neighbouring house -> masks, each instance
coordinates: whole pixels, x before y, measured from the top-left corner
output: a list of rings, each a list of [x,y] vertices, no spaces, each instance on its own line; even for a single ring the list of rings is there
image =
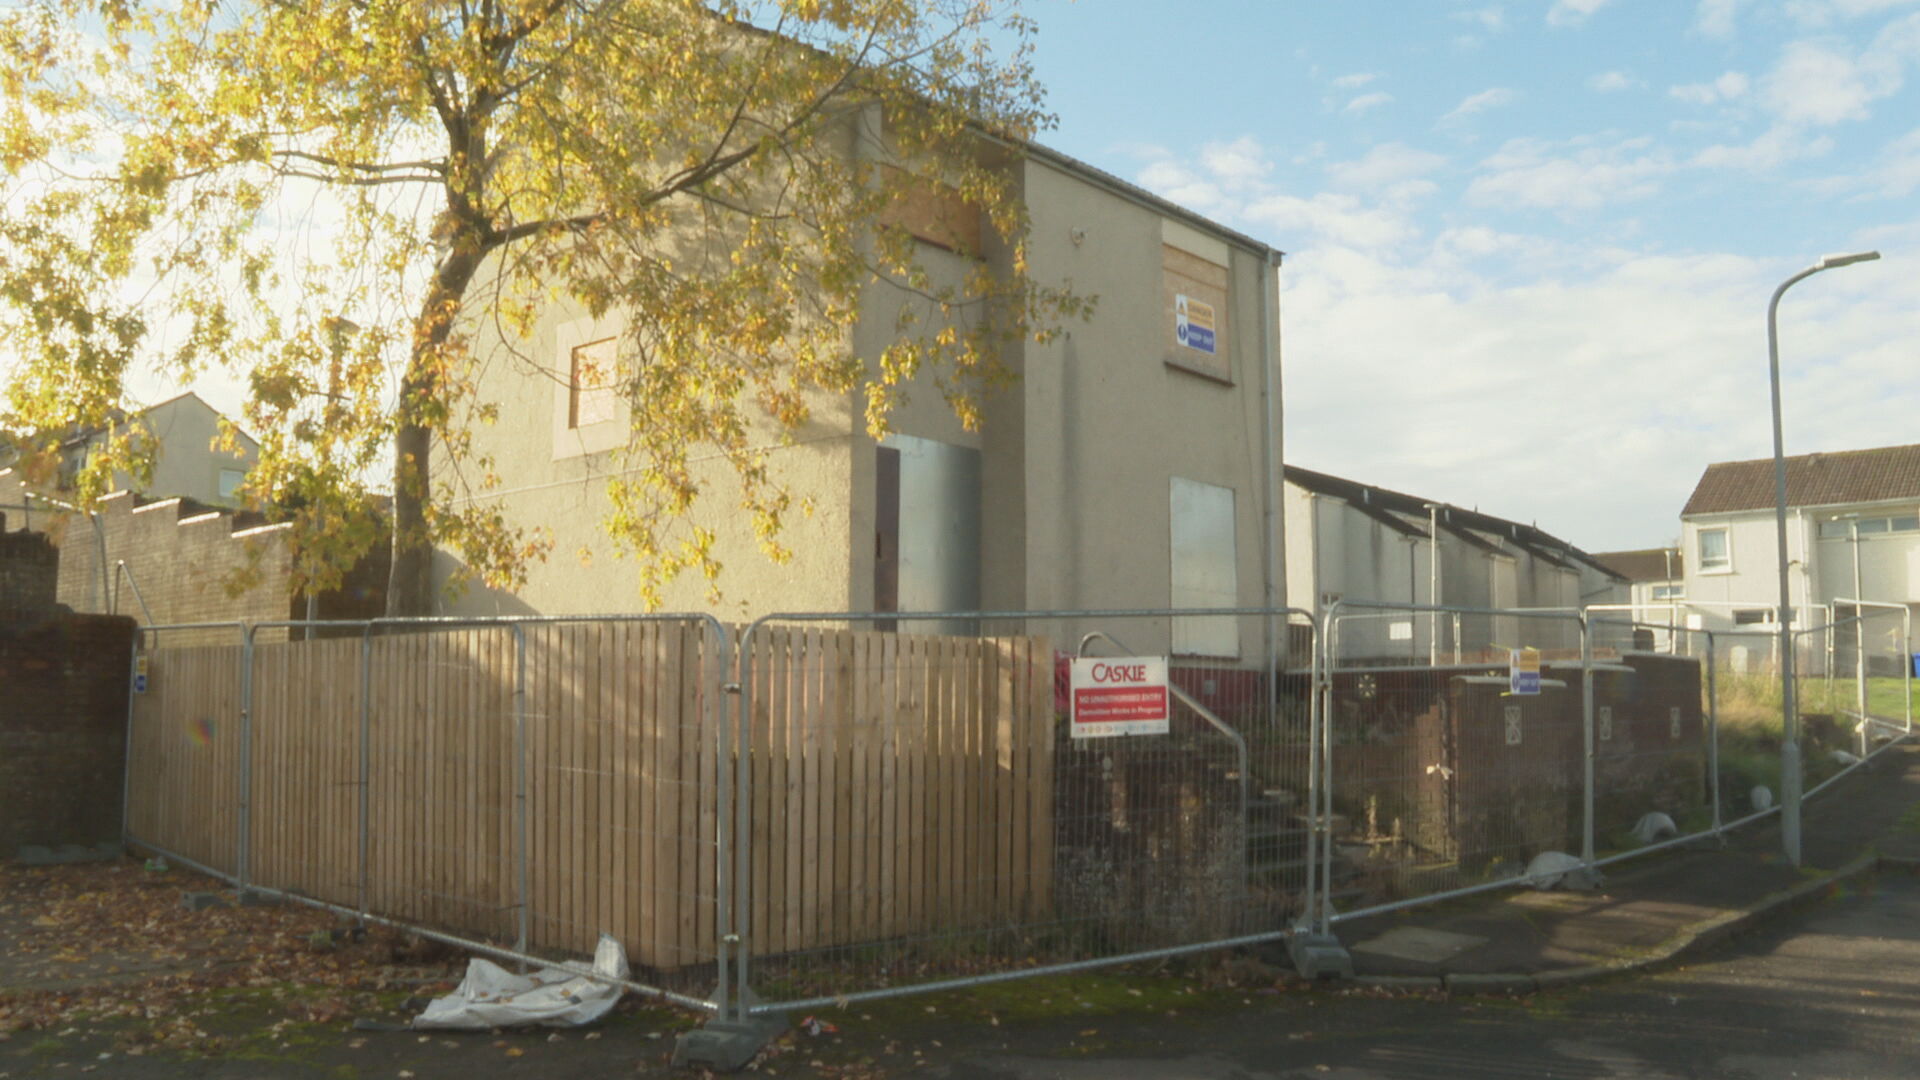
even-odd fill
[[[1628,595],[1611,617],[1626,619],[1636,624],[1634,632],[1639,647],[1665,652],[1680,651],[1674,647],[1675,632],[1688,627],[1683,549],[1675,547],[1595,553],[1594,559],[1628,581]]]
[[[215,448],[222,416],[191,391],[129,416],[123,423],[154,442],[155,458],[151,482],[107,495],[90,514],[74,510],[67,486],[102,433],[77,433],[62,440],[59,475],[30,483],[12,459],[0,460],[0,516],[7,528],[44,533],[58,550],[56,600],[69,611],[129,615],[142,625],[305,619],[310,609],[307,596],[292,586],[291,526],[259,511],[236,509],[232,495],[257,458],[257,442],[240,432],[233,452]],[[311,612],[322,618],[356,618],[382,614],[389,552],[382,544],[350,572],[342,589],[312,597]]]
[[[1848,451],[1812,453],[1785,458],[1789,597],[1795,627],[1811,627],[1853,615],[1855,600],[1904,606],[1908,618],[1920,608],[1920,444]],[[1684,548],[1688,553],[1684,585],[1692,625],[1717,630],[1777,631],[1780,588],[1774,463],[1771,458],[1709,464],[1681,512]]]
[[[1289,464],[1285,467],[1288,593],[1297,605],[1311,603],[1323,614],[1339,600],[1404,607],[1435,606],[1469,609],[1549,609],[1560,614],[1539,616],[1353,610],[1355,616],[1342,620],[1337,648],[1340,663],[1427,662],[1477,658],[1490,650],[1523,647],[1558,650],[1578,647],[1578,625],[1563,613],[1626,599],[1627,580],[1581,549],[1534,526]]]
[[[187,392],[135,413],[120,417],[112,434],[129,433],[153,447],[153,467],[150,481],[137,485],[129,475],[116,474],[114,488],[154,497],[182,497],[207,506],[237,506],[235,491],[258,459],[258,443],[236,427],[232,451],[216,447],[223,416],[194,392]],[[73,432],[61,439],[59,472],[39,492],[62,499],[73,478],[85,464],[91,449],[110,434],[98,430]],[[31,510],[51,508],[49,503],[38,507],[15,507],[19,528],[32,528]],[[2,489],[6,502],[17,502],[11,490]],[[0,468],[14,464],[9,458],[0,456]]]
[[[932,386],[923,385],[890,417],[894,433],[879,442],[866,436],[858,394],[816,403],[810,423],[772,451],[772,466],[812,512],[789,514],[783,539],[794,558],[778,566],[759,553],[747,517],[732,510],[733,479],[720,461],[698,465],[705,494],[699,523],[716,530],[723,618],[740,619],[774,611],[933,611],[1252,606],[1284,602],[1277,458],[1279,439],[1277,250],[1068,157],[1035,145],[1012,161],[1030,219],[1027,257],[1032,277],[1099,297],[1096,314],[1050,343],[1015,342],[1004,356],[1018,380],[985,401],[981,429],[966,432]],[[595,403],[576,377],[580,355],[605,346],[621,331],[620,321],[556,303],[526,340],[500,341],[491,320],[474,328],[480,354],[532,356],[538,364],[486,363],[477,396],[499,404],[498,422],[472,431],[474,451],[492,456],[498,487],[471,497],[518,522],[550,526],[556,549],[516,594],[474,589],[443,608],[447,614],[614,612],[637,606],[635,567],[615,554],[600,525],[610,510],[604,479],[621,465],[629,418],[621,402]],[[1254,659],[1279,646],[1261,618],[1186,619],[1122,634],[1135,650],[1229,659]],[[954,249],[940,241],[964,209],[908,216],[930,274],[942,280],[1008,267],[1013,254],[991,240]],[[876,357],[891,337],[889,296],[877,285],[865,316],[847,331],[855,354]],[[664,593],[667,610],[710,610],[705,581],[681,579]]]

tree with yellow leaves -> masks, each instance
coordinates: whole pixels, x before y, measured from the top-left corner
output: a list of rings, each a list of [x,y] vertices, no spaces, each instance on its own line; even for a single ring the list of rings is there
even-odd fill
[[[0,17],[0,298],[0,336],[13,354],[0,420],[44,456],[62,431],[109,426],[143,368],[180,384],[220,371],[245,381],[245,421],[260,434],[261,455],[242,492],[295,521],[297,588],[325,589],[378,539],[374,495],[392,495],[390,615],[431,610],[430,553],[444,546],[488,584],[512,588],[551,541],[462,493],[484,489],[490,465],[467,438],[499,405],[476,398],[474,326],[489,319],[509,342],[559,298],[629,325],[607,378],[629,399],[633,430],[607,528],[640,561],[643,596],[681,570],[713,571],[705,531],[681,528],[701,494],[687,464],[693,447],[716,449],[731,464],[756,531],[773,557],[789,496],[748,435],[757,423],[793,430],[820,396],[865,391],[868,430],[878,435],[907,382],[927,377],[970,424],[1010,336],[1045,336],[1086,302],[1025,275],[1023,212],[1002,159],[1045,121],[1026,56],[1031,23],[997,0],[342,0],[334,3],[28,0]],[[887,210],[934,183],[982,216],[1005,257],[954,284],[932,285]],[[864,291],[885,280],[923,300],[880,357],[852,356],[848,331]],[[138,471],[140,443],[109,443],[80,477],[81,499],[99,498],[115,470]],[[864,126],[884,128],[885,161],[848,151]]]

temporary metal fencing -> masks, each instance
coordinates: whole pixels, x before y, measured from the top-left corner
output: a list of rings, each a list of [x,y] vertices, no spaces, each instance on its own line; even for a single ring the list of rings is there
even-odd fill
[[[1712,633],[1583,612],[1337,604],[1327,615],[1324,743],[1327,904],[1319,925],[1535,880],[1530,869],[1540,854],[1558,851],[1594,868],[1714,834],[1728,827],[1728,769],[1720,754],[1721,644]],[[1477,664],[1391,664],[1350,645],[1349,624],[1406,621],[1444,613],[1484,629],[1485,646],[1467,648]],[[1538,692],[1520,692],[1515,682],[1537,678]]]
[[[1577,611],[1345,604],[1316,617],[1292,608],[771,615],[737,634],[705,615],[393,620],[145,627],[128,718],[127,840],[254,890],[531,964],[590,953],[600,932],[619,936],[636,966],[629,988],[733,1017],[969,985],[1274,940],[1356,917],[1522,882],[1535,855],[1560,850],[1598,867],[1750,821],[1755,763],[1778,737],[1777,636],[1712,632]],[[1886,675],[1889,658],[1912,648],[1903,613],[1869,611],[1795,636],[1807,727],[1850,696],[1875,731],[1910,731],[1911,664]],[[1068,719],[1074,661],[1132,657],[1166,662],[1169,721],[1151,737],[1084,737]],[[1538,692],[1516,693],[1510,651],[1518,649]]]
[[[1913,730],[1913,672],[1910,610],[1904,605],[1840,599],[1834,607],[1843,614],[1824,625],[1795,632],[1798,714],[1811,796]]]
[[[1279,939],[1307,912],[1314,619],[1302,611],[1253,609],[778,615],[753,623],[740,643],[742,698],[735,900],[758,1013],[962,986]],[[1158,657],[1168,664],[1170,715],[1163,734],[1081,738],[1065,716],[1076,658]],[[1177,656],[1174,641],[1216,642],[1240,660]],[[1289,654],[1307,661],[1302,671],[1283,670]]]
[[[284,897],[370,922],[394,925],[504,959],[546,965],[591,952],[602,931],[619,937],[635,967],[628,988],[698,1008],[727,1010],[731,904],[725,896],[731,736],[720,698],[731,663],[728,635],[709,615],[417,619],[143,628],[136,652],[129,715],[126,841],[229,881],[244,892]],[[167,645],[188,634],[225,636],[218,644]]]

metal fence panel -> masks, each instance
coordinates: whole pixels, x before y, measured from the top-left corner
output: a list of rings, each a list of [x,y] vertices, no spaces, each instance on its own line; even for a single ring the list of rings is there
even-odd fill
[[[620,939],[636,972],[624,985],[698,1007],[727,1008],[728,866],[731,737],[722,689],[730,666],[727,634],[712,617],[670,615],[262,624],[230,629],[243,643],[148,650],[135,666],[137,692],[130,710],[128,839],[251,889],[414,930],[499,957],[542,963],[589,955],[603,932]]]
[[[1586,821],[1581,617],[1573,612],[1413,608],[1336,604],[1327,616],[1325,673],[1325,820],[1323,924],[1416,901],[1491,886],[1516,878],[1541,851],[1580,852]],[[1467,635],[1461,651],[1439,650],[1431,662],[1381,653],[1379,625],[1409,627],[1423,619],[1456,622]],[[1521,649],[1536,669],[1524,693],[1515,693],[1508,651]]]
[[[1711,692],[1719,669],[1710,662],[1711,640],[1707,632],[1666,625],[1650,626],[1597,615],[1590,620],[1594,714],[1595,848],[1601,859],[1643,848],[1656,840],[1713,833],[1722,819],[1716,814],[1718,783],[1717,720]]]
[[[753,985],[769,1011],[1092,965],[1283,934],[1305,910],[1312,672],[1270,669],[1267,655],[1312,657],[1312,619],[1298,612],[1165,612],[776,616],[752,626],[740,645],[744,697],[741,739],[751,762],[741,782],[741,913]],[[1164,732],[1078,739],[1067,719],[1071,661],[1085,657],[1153,656],[1168,664],[1170,714]],[[1169,657],[1174,618],[1224,619],[1237,628],[1243,659]]]

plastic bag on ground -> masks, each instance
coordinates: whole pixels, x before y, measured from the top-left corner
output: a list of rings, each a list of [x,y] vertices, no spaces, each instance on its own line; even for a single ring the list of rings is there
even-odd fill
[[[451,994],[432,1001],[411,1023],[414,1029],[475,1030],[531,1025],[568,1027],[590,1025],[610,1011],[624,990],[621,986],[595,980],[563,969],[547,968],[528,975],[516,975],[487,960],[474,957],[462,982]],[[602,934],[596,948],[593,971],[609,978],[625,979],[630,971],[622,945],[613,936]]]

